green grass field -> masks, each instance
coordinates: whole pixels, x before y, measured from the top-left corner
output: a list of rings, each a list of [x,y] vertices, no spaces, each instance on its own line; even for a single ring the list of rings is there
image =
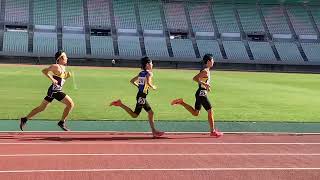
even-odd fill
[[[320,75],[314,74],[257,73],[253,72],[242,72],[216,71],[211,73],[213,89],[209,96],[215,110],[215,119],[219,121],[255,121],[320,122],[320,113],[319,109],[320,101],[319,93],[320,87]],[[63,91],[72,97],[76,105],[69,118],[73,120],[128,120],[132,119],[122,109],[108,106],[111,101],[120,98],[125,103],[134,108],[137,89],[128,82],[140,69],[98,68],[71,67],[75,74],[76,90],[71,78],[67,80]],[[45,96],[50,82],[41,72],[42,66],[6,66],[0,66],[0,80],[1,84],[0,93],[0,119],[16,119],[27,114],[30,110],[39,104]],[[171,99],[181,97],[190,104],[194,105],[194,94],[198,86],[191,78],[199,71],[191,70],[172,70],[154,69],[154,83],[159,88],[155,91],[149,91],[148,99],[155,113],[155,119],[160,120],[207,120],[206,113],[203,109],[199,117],[193,117],[181,107],[173,107],[169,104]],[[60,118],[63,108],[61,103],[54,101],[50,107],[44,112],[34,118],[56,120]],[[143,112],[138,119],[147,119],[147,113]]]

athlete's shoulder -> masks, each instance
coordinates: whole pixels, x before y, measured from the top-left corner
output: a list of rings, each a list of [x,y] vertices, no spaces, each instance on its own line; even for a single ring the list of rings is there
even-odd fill
[[[151,71],[147,71],[149,70],[146,71],[148,76],[152,77],[153,76],[153,72]]]
[[[207,74],[208,72],[209,71],[205,68],[203,69],[201,69],[199,74]]]
[[[201,72],[206,73],[210,73],[210,72],[209,68],[205,68],[201,70]]]
[[[142,70],[139,74],[139,76],[145,76],[143,77],[147,76],[150,76],[150,71],[146,70]]]
[[[48,67],[51,68],[59,68],[58,64],[52,64]]]
[[[143,70],[139,72],[138,75],[139,76],[143,76],[145,72],[144,70]]]
[[[58,65],[56,64],[51,64],[47,69],[50,71],[55,71],[59,69]]]

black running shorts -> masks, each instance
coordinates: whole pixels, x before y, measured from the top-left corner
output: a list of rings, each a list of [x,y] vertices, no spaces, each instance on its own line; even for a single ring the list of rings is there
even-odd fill
[[[138,92],[136,98],[136,105],[134,113],[138,115],[141,113],[142,109],[143,108],[146,112],[150,112],[148,111],[152,110],[149,104],[146,99],[147,94],[146,94],[142,92]]]
[[[55,99],[59,101],[63,100],[66,96],[66,94],[61,91],[57,92],[53,92],[49,94],[49,92],[47,95],[44,99],[49,102],[51,102]]]
[[[195,96],[196,100],[195,105],[195,109],[199,111],[201,110],[201,106],[203,106],[204,107],[206,111],[210,110],[212,107],[210,102],[207,96],[207,90],[200,88],[199,88],[196,93]]]

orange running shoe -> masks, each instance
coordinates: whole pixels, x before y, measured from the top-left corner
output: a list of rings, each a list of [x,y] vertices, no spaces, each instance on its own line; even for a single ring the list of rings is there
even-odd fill
[[[158,138],[164,135],[166,133],[161,131],[155,131],[157,132],[153,132],[153,138]]]
[[[210,133],[210,136],[217,138],[218,138],[224,135],[223,134],[223,133],[218,131],[217,129],[215,130],[214,131]]]
[[[176,99],[171,102],[171,106],[172,105],[182,104],[183,103],[183,99],[181,98],[177,99]]]
[[[115,101],[114,101],[110,103],[110,106],[121,106],[122,103],[120,99]]]

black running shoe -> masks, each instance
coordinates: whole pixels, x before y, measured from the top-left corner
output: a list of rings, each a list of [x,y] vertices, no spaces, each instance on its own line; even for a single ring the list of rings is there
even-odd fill
[[[64,121],[59,121],[57,125],[63,130],[65,131],[69,131],[71,130],[67,128]]]
[[[26,117],[22,117],[21,119],[20,117],[20,128],[22,132],[23,130],[23,129],[25,126],[28,120]]]

